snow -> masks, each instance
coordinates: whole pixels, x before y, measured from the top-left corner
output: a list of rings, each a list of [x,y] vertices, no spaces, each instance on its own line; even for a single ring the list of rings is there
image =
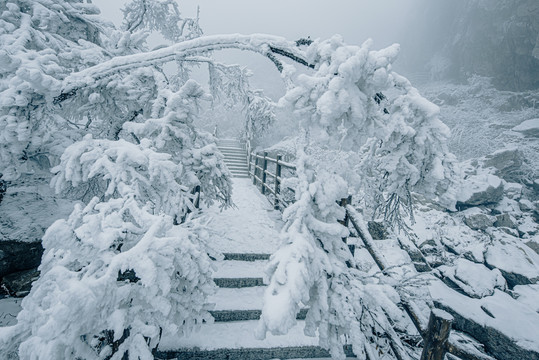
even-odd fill
[[[236,205],[221,212],[218,207],[211,207],[206,210],[206,215],[212,219],[207,226],[212,236],[212,241],[210,245],[217,250],[224,253],[264,253],[271,254],[276,251],[280,243],[279,232],[282,222],[280,222],[280,213],[272,208],[268,201],[252,184],[250,179],[232,178],[233,184],[232,202]]]
[[[461,315],[474,321],[483,326],[488,326],[498,330],[508,337],[512,339],[520,346],[527,349],[539,352],[539,343],[538,339],[539,329],[539,314],[526,305],[518,302],[509,295],[497,289],[492,296],[485,297],[481,299],[471,299],[452,290],[439,281],[435,281],[428,287],[433,299],[452,309]],[[481,307],[486,308],[494,317],[488,316]]]
[[[438,268],[444,276],[448,277],[470,296],[479,298],[493,294],[496,288],[501,289],[505,289],[505,281],[502,275],[498,269],[490,270],[482,264],[474,263],[468,260],[460,258],[455,261],[454,266],[443,265]]]
[[[276,336],[268,334],[264,341],[255,339],[254,335],[257,324],[255,321],[237,321],[239,322],[217,323],[202,326],[200,331],[186,337],[180,338],[172,338],[164,336],[159,346],[160,351],[175,350],[179,348],[191,348],[196,347],[205,350],[211,350],[227,348],[262,348],[281,347],[304,346],[318,346],[318,337],[308,337],[303,334],[303,329],[305,325],[305,321],[300,321],[288,332],[287,336]]]
[[[0,327],[15,325],[17,322],[16,316],[21,310],[21,305],[22,299],[8,297],[0,299]]]
[[[533,119],[527,120],[516,126],[510,129],[514,131],[523,133],[525,135],[531,136],[535,136],[535,137],[539,136],[539,118],[537,118]]]
[[[514,273],[523,275],[530,279],[539,279],[539,255],[525,245],[514,244],[496,243],[488,247],[485,257],[488,264],[495,267],[510,273]]]
[[[266,286],[254,286],[256,287],[232,288],[219,288],[214,295],[210,295],[207,302],[216,304],[214,310],[261,310],[263,305],[263,297]]]
[[[263,278],[265,275],[265,268],[267,264],[267,261],[255,260],[257,261],[248,261],[226,260],[216,261],[215,264],[217,269],[213,276],[216,278]],[[254,249],[257,246],[253,246]]]

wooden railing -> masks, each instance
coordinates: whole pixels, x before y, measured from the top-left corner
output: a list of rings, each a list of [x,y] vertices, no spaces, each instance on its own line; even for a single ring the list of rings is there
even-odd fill
[[[425,343],[420,360],[443,360],[447,352],[465,360],[494,360],[493,358],[478,351],[473,351],[466,348],[449,338],[452,320],[451,315],[439,309],[432,309],[427,323],[418,310],[417,306],[411,300],[403,299],[401,305]],[[273,195],[273,208],[282,210],[293,202],[281,198],[282,171],[283,167],[295,171],[296,167],[292,164],[282,160],[282,156],[278,155],[273,158],[268,156],[268,152],[264,152],[260,155],[252,151],[251,144],[247,141],[245,148],[249,157],[249,174],[252,178],[253,184],[260,188],[261,193],[267,196],[268,192]],[[339,205],[346,209],[345,218],[338,222],[347,227],[352,226],[380,271],[386,273],[389,267],[381,253],[376,248],[367,227],[362,218],[351,204],[352,196],[340,200]],[[391,347],[398,360],[403,360],[409,358],[397,334],[392,330],[388,335]],[[273,173],[268,168],[268,163],[275,164]],[[350,250],[353,256],[354,247],[349,245]],[[341,239],[347,244],[347,238]],[[268,176],[273,180],[268,183]]]
[[[282,156],[278,155],[274,158],[268,156],[268,152],[263,152],[263,156],[249,150],[248,171],[253,181],[253,185],[260,186],[260,190],[263,195],[267,195],[268,192],[273,195],[273,200],[270,199],[275,209],[285,208],[291,203],[281,196],[282,172],[283,168],[289,169],[295,172],[296,168],[294,165],[282,160]],[[268,168],[268,164],[273,164],[274,172],[273,172]],[[248,144],[248,148],[250,148],[250,144]]]

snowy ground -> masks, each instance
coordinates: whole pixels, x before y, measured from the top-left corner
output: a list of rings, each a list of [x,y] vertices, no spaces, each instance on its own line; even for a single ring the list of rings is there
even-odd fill
[[[226,210],[220,211],[218,207],[212,207],[206,210],[206,214],[212,219],[208,226],[209,230],[215,234],[212,245],[215,249],[224,253],[262,253],[271,254],[279,247],[279,232],[282,225],[280,212],[274,210],[267,200],[252,184],[251,179],[234,178],[232,199],[235,206]]]

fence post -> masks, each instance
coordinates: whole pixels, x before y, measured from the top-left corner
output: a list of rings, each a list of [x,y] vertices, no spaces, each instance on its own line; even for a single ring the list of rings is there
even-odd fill
[[[251,166],[252,156],[250,150],[251,149],[247,149],[248,153],[247,155],[248,163],[248,176],[251,176]]]
[[[345,208],[345,216],[343,220],[339,221],[338,222],[342,225],[348,228],[349,224],[349,218],[348,211],[346,211],[347,204],[348,205],[352,203],[352,195],[350,195],[346,198],[342,198],[338,204],[342,207]],[[342,239],[342,240],[348,247],[352,255],[354,255],[355,251],[355,245],[348,245],[347,242],[347,237],[343,238]],[[350,267],[350,264],[346,264],[349,265]]]
[[[450,314],[440,309],[432,309],[429,319],[428,326],[424,340],[424,345],[420,360],[443,360],[448,348],[448,341],[451,328],[451,324],[454,318]]]
[[[253,185],[257,186],[257,182],[256,178],[258,169],[258,154],[255,153],[255,166],[253,172]]]
[[[280,183],[279,179],[281,176],[281,166],[278,162],[282,160],[282,155],[277,155],[276,158],[276,163],[275,182],[275,186],[274,190],[275,194],[274,201],[274,209],[278,210],[279,208],[279,203],[278,196],[280,193]]]
[[[264,152],[263,162],[262,171],[262,185],[261,192],[264,196],[265,195],[266,189],[266,179],[267,161],[267,152]]]

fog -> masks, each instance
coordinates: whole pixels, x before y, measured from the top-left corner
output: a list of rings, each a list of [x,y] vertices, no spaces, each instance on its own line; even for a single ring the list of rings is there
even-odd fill
[[[313,39],[329,37],[339,33],[348,44],[360,44],[369,38],[374,39],[374,48],[382,48],[395,43],[401,44],[401,52],[394,69],[416,82],[432,80],[447,79],[454,81],[465,81],[472,73],[493,78],[493,83],[500,88],[513,90],[534,89],[539,87],[539,1],[535,0],[429,0],[387,0],[383,1],[349,0],[326,1],[290,0],[259,1],[245,0],[210,1],[205,0],[178,1],[183,17],[195,17],[200,6],[200,24],[205,34],[236,33],[263,33],[279,35],[291,40],[309,36]],[[274,70],[268,60],[255,55],[231,51],[216,54],[218,59],[245,65],[254,71],[253,83],[272,92],[280,80],[266,76]],[[122,18],[121,8],[126,1],[93,0],[102,10],[103,16],[120,26]],[[161,41],[152,37],[151,46],[156,45]]]

